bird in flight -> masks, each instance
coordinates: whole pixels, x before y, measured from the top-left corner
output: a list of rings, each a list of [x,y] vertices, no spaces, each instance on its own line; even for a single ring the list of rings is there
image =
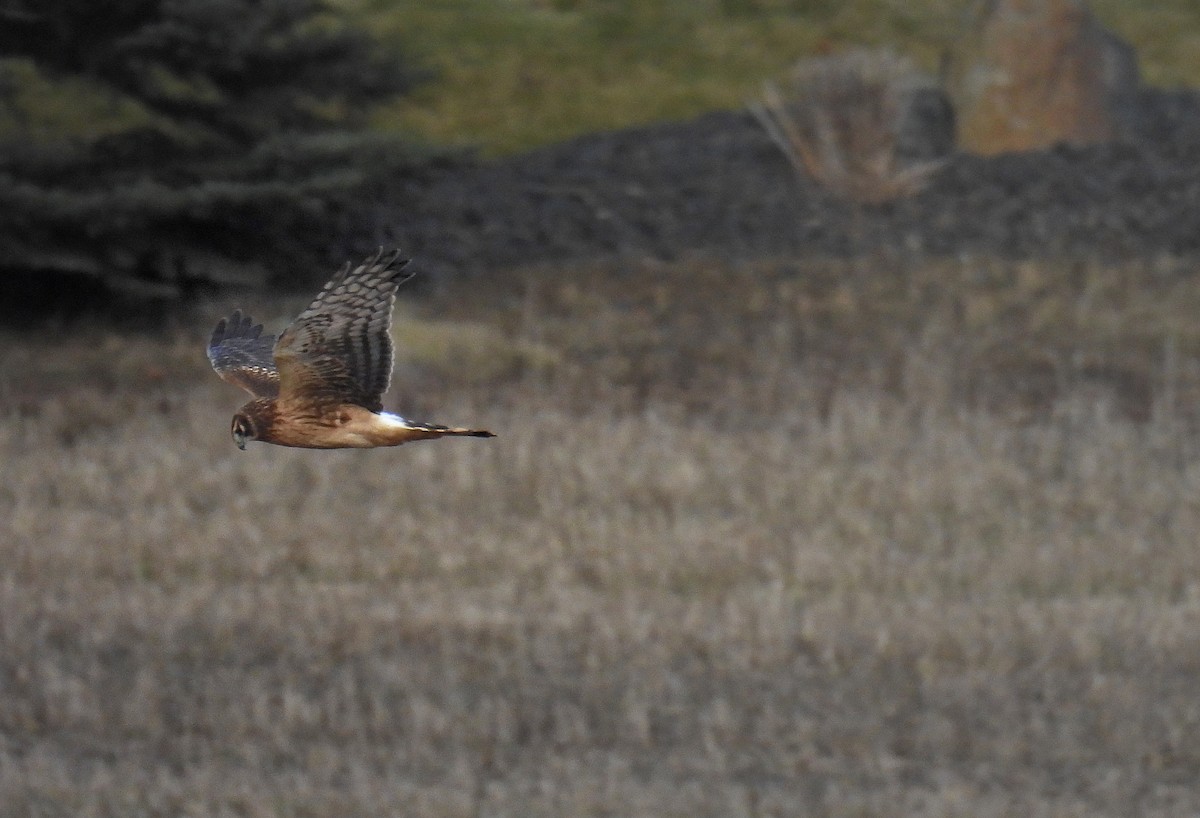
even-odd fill
[[[389,331],[397,286],[413,275],[403,269],[408,262],[396,251],[385,253],[382,249],[355,268],[348,261],[330,280],[311,303],[278,337],[262,334],[263,327],[238,311],[218,322],[208,346],[208,357],[216,373],[224,380],[248,391],[254,397],[233,416],[231,431],[234,442],[241,450],[251,440],[286,446],[309,448],[369,448],[399,445],[410,441],[448,436],[494,437],[489,431],[414,422],[383,411],[382,397],[389,385],[393,364],[393,350]]]

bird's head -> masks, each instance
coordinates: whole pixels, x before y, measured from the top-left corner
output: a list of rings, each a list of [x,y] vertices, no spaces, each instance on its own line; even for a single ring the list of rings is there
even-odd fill
[[[255,425],[250,415],[244,412],[239,412],[232,418],[231,432],[233,440],[240,450],[244,450],[248,440],[253,440],[257,439],[257,434]]]

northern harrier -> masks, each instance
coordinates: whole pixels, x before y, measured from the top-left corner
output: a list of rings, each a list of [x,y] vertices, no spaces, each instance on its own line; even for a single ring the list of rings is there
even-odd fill
[[[389,386],[394,357],[389,333],[396,288],[413,274],[403,270],[408,260],[382,250],[354,269],[347,261],[304,311],[275,339],[238,311],[217,324],[208,347],[208,357],[219,377],[248,391],[255,398],[233,415],[232,439],[242,450],[248,440],[305,448],[367,448],[398,445],[414,440],[453,436],[493,437],[488,431],[411,422],[399,416],[382,412],[382,396]]]

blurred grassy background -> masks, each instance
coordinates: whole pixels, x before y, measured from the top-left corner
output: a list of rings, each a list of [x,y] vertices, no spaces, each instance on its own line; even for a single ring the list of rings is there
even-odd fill
[[[229,440],[228,417],[243,395],[211,374],[201,352],[210,318],[230,305],[208,305],[158,339],[97,327],[0,337],[0,530],[0,815],[434,816],[745,816],[1178,816],[1200,811],[1196,678],[1200,663],[1200,423],[1200,285],[1170,268],[979,261],[783,260],[758,263],[601,264],[526,271],[400,304],[397,376],[387,404],[416,418],[493,427],[496,440],[451,440],[372,452],[310,452],[255,444],[240,453]],[[296,308],[264,295],[243,306],[275,328]]]
[[[618,0],[331,0],[331,5],[374,33],[385,48],[393,45],[435,71],[435,79],[410,96],[379,108],[372,119],[376,128],[401,131],[439,144],[479,146],[487,156],[511,153],[592,131],[687,117],[709,110],[735,108],[761,92],[761,84],[801,58],[857,44],[892,45],[934,73],[973,5],[965,0],[919,0],[910,4],[888,0],[658,0],[652,3]],[[1161,86],[1200,85],[1200,7],[1188,0],[1143,3],[1097,0],[1091,4],[1098,18],[1136,46],[1146,82]],[[94,138],[147,116],[134,103],[74,82],[50,83],[17,64],[6,77],[32,105],[22,105],[50,134],[79,133]],[[0,135],[12,124],[0,121]]]
[[[962,0],[919,0],[909,3],[886,0],[655,0],[443,0],[336,0],[336,4],[364,22],[384,43],[393,42],[437,70],[440,77],[412,97],[378,112],[378,127],[407,129],[438,142],[477,144],[488,154],[505,154],[587,132],[653,121],[685,118],[707,110],[735,108],[760,92],[762,83],[802,57],[855,44],[891,45],[936,72],[942,53],[952,44],[971,4]],[[1158,85],[1200,84],[1200,6],[1188,0],[1147,3],[1101,0],[1091,4],[1098,18],[1138,48],[1145,80]]]
[[[228,438],[228,418],[243,396],[214,377],[202,353],[208,331],[233,298],[172,317],[161,336],[77,323],[0,336],[0,815],[477,816],[1173,816],[1200,813],[1197,688],[1200,671],[1200,287],[1189,262],[1166,258],[1129,263],[873,258],[850,259],[616,261],[511,271],[400,300],[397,372],[387,406],[419,419],[493,427],[496,440],[429,443],[376,452],[308,452],[256,445],[239,453]],[[379,112],[377,123],[504,153],[589,130],[737,105],[794,58],[849,42],[894,42],[932,68],[955,27],[962,4],[857,2],[341,2],[383,38],[417,49],[445,72],[416,99]],[[1097,13],[1137,45],[1152,83],[1200,82],[1199,10],[1184,0],[1150,6],[1106,0]],[[304,304],[262,292],[239,304],[276,330]],[[137,115],[99,99],[99,115]],[[83,116],[56,101],[45,116]]]

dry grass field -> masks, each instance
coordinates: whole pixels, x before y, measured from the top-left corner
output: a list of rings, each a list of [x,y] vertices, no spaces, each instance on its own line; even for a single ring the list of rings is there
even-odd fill
[[[202,342],[223,304],[206,305],[153,336],[84,326],[0,337],[0,816],[513,816],[1177,816],[1200,813],[1200,435],[1195,412],[1200,356],[1200,285],[1170,262],[1107,269],[1095,265],[817,260],[736,266],[709,261],[529,271],[506,284],[459,282],[401,305],[395,333],[402,342],[391,404],[418,418],[491,427],[496,440],[451,440],[362,453],[233,447],[227,423],[242,396],[207,371]],[[294,308],[261,296],[237,305],[279,322]]]

